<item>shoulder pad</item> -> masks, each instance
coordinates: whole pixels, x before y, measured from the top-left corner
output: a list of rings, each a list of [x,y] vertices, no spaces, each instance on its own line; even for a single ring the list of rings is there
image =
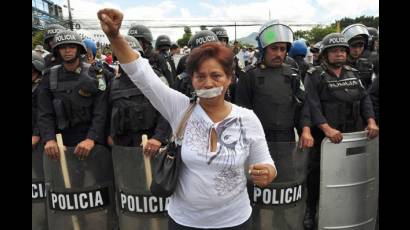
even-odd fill
[[[51,69],[49,70],[53,69],[57,69],[61,67],[63,65],[59,64],[57,65],[55,65],[48,69]]]
[[[295,71],[295,72],[299,72],[299,69],[291,67],[291,69]]]
[[[244,72],[246,72],[246,73],[255,69],[259,66],[253,64],[251,65],[249,65],[245,67]],[[262,69],[263,69],[264,65],[263,67],[259,67]]]
[[[313,74],[313,73],[316,69],[316,67],[310,67],[307,71],[307,73],[312,74]]]
[[[358,70],[348,65],[344,65],[344,68],[347,70],[351,71],[358,72]]]
[[[43,76],[50,74],[50,69],[52,68],[45,68],[42,73]]]
[[[298,76],[298,70],[288,65],[282,65],[283,71],[283,75],[290,76],[294,76],[294,77]]]

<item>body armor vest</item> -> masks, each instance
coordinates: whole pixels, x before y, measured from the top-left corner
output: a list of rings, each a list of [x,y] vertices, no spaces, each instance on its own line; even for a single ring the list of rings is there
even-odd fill
[[[347,70],[344,74],[338,78],[327,73],[320,67],[318,72],[320,73],[319,94],[322,106],[323,112],[330,126],[339,130],[342,132],[354,132],[362,129],[363,123],[360,114],[360,101],[364,95],[364,88],[361,82],[351,70]]]
[[[297,77],[297,72],[292,69],[288,66],[283,65],[281,68],[263,68],[258,67],[250,71],[254,78],[253,80],[254,94],[252,103],[254,111],[260,120],[265,130],[287,130],[292,129],[295,125],[295,114],[296,104],[294,98],[293,80]]]
[[[156,117],[157,116],[156,111],[149,101],[124,72],[123,72],[119,78],[115,78],[112,80],[109,98],[110,104],[112,105],[111,124],[111,135],[113,136],[125,134],[130,131],[133,132],[137,132],[150,129],[155,125]]]
[[[83,123],[87,123],[91,121],[92,115],[92,106],[85,107],[80,105],[74,101],[70,95],[78,92],[74,92],[74,88],[76,87],[79,82],[80,78],[92,78],[89,73],[90,64],[86,63],[81,63],[81,70],[78,79],[74,77],[64,81],[58,80],[58,73],[62,66],[60,65],[53,66],[50,70],[50,75],[49,79],[50,85],[50,89],[54,97],[53,104],[57,119],[57,125],[60,130],[64,130],[65,128],[72,127],[78,124]],[[87,100],[94,100],[94,96],[90,96]]]

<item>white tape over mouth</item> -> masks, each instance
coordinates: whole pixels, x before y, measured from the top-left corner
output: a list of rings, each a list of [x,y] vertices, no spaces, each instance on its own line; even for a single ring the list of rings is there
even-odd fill
[[[223,86],[219,86],[221,87],[216,87],[208,89],[201,89],[195,90],[196,95],[201,98],[212,98],[221,95],[221,94],[223,90]]]

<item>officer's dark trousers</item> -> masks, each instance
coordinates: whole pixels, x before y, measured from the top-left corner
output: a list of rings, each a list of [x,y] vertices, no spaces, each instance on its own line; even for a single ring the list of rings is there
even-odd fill
[[[290,129],[288,130],[265,130],[265,136],[267,141],[270,142],[294,142],[295,140],[295,136],[294,129]]]
[[[202,230],[202,228],[194,228],[181,225],[177,223],[170,217],[168,219],[168,230]],[[210,229],[206,228],[209,230],[251,230],[251,218],[250,218],[242,224],[238,225],[238,226],[223,228],[213,229],[215,228]]]
[[[113,142],[114,140],[115,145],[125,146],[132,147],[137,147],[141,146],[142,140],[142,136],[143,134],[147,134],[149,139],[150,136],[151,138],[151,132],[147,131],[143,131],[139,132],[127,132],[126,134],[122,135],[117,135],[113,137]]]

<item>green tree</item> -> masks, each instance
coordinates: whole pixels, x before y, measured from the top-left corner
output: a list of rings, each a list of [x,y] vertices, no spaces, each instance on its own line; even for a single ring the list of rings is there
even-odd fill
[[[313,44],[322,40],[325,35],[336,32],[336,24],[333,24],[329,26],[317,26],[313,27],[310,31],[310,41],[308,38],[309,43],[312,44]]]
[[[181,38],[177,40],[177,44],[181,47],[189,45],[188,44],[188,42],[192,36],[191,28],[187,26],[185,27],[184,28],[184,33],[182,37],[183,38]]]
[[[359,23],[363,24],[368,27],[373,27],[378,28],[379,26],[379,17],[369,16],[362,16],[351,19],[353,18],[348,18],[346,17],[340,20],[340,26],[342,31],[345,27],[346,27],[352,24]],[[333,25],[337,24],[336,23],[336,22],[332,24]]]
[[[308,30],[303,31],[301,30],[297,30],[299,31],[295,31],[294,34],[294,38],[295,40],[303,38],[307,40],[308,41],[312,40],[310,31]]]
[[[34,33],[34,36],[32,36],[32,49],[34,49],[36,45],[43,45],[44,36],[44,32],[43,30],[39,30]]]

